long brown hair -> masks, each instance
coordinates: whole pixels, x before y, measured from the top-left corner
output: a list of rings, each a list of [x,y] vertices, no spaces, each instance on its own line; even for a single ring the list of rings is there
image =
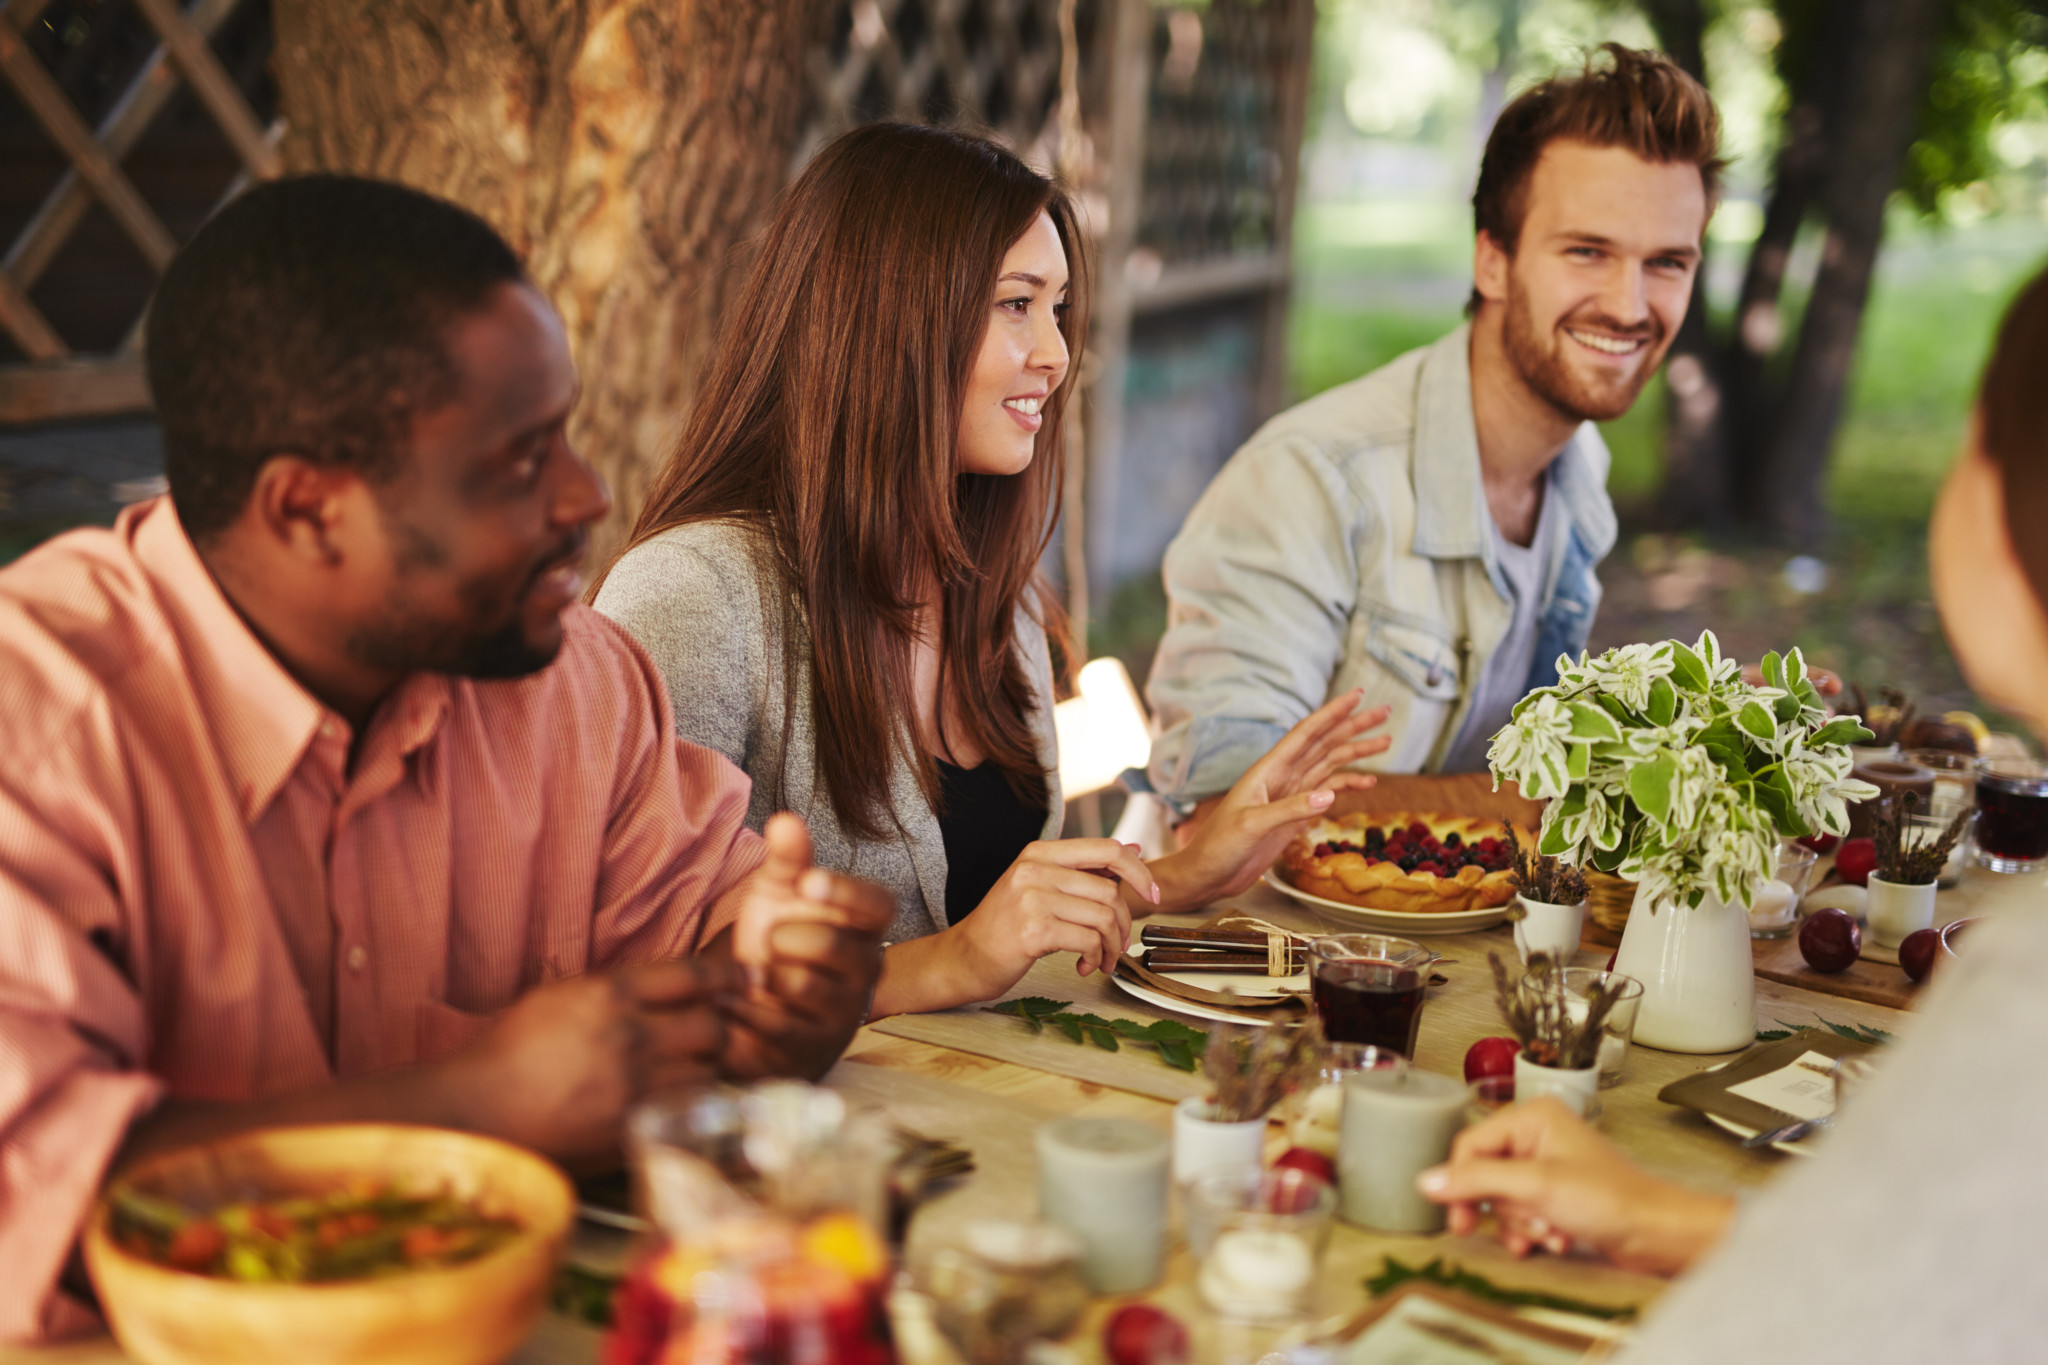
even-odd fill
[[[2048,382],[2048,271],[2040,272],[2022,289],[2008,309],[1984,374],[1979,399],[1979,446],[2001,472],[2009,537],[2038,600],[2048,607],[2048,536],[2041,531],[2048,522]]]
[[[940,789],[936,764],[915,737],[913,651],[919,608],[936,595],[941,609],[941,715],[949,692],[967,733],[1027,803],[1045,806],[1050,791],[1027,718],[1036,704],[1015,634],[1021,605],[1063,646],[1065,617],[1038,579],[1038,564],[1058,516],[1064,465],[1062,416],[1071,382],[1049,394],[1030,467],[1007,478],[957,473],[957,437],[967,384],[989,321],[1002,259],[1043,211],[1056,226],[1073,274],[1062,330],[1077,374],[1086,322],[1080,239],[1070,201],[1057,185],[987,138],[915,125],[875,124],[848,133],[821,151],[790,188],[765,236],[675,451],[650,490],[625,549],[689,522],[730,519],[762,529],[784,619],[785,679],[794,678],[806,638],[818,768],[843,827],[860,838],[881,838],[889,823],[888,779],[900,754],[936,806]],[[786,686],[785,737],[796,701]]]

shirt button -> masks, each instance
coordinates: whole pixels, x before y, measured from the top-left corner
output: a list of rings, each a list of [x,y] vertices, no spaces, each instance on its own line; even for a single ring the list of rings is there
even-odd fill
[[[365,948],[359,944],[350,948],[346,956],[346,964],[351,971],[360,972],[366,965],[368,956]]]

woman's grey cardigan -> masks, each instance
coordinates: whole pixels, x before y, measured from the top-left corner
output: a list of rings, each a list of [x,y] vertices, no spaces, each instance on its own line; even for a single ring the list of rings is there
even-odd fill
[[[627,629],[650,654],[667,682],[679,732],[683,739],[721,752],[754,781],[746,822],[758,831],[773,812],[788,808],[806,817],[819,865],[881,883],[896,897],[897,912],[887,937],[892,943],[932,933],[950,923],[945,904],[947,861],[938,819],[907,764],[897,762],[889,785],[895,834],[878,842],[855,841],[841,828],[816,767],[815,732],[809,700],[808,647],[797,649],[796,707],[785,732],[783,614],[765,609],[774,582],[758,533],[733,523],[701,522],[674,529],[633,548],[612,567],[594,604]],[[1041,761],[1049,772],[1050,798],[1043,839],[1058,838],[1063,814],[1052,713],[1049,653],[1043,629],[1020,610],[1017,626],[1027,670],[1039,702],[1029,718]]]

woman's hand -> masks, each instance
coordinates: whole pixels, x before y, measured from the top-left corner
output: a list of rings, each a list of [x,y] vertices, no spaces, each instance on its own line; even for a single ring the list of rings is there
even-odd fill
[[[1418,1186],[1429,1199],[1448,1205],[1450,1231],[1468,1236],[1477,1228],[1482,1204],[1490,1203],[1506,1247],[1518,1257],[1540,1248],[1559,1255],[1579,1247],[1624,1269],[1668,1276],[1682,1272],[1721,1238],[1733,1213],[1733,1201],[1700,1194],[1644,1173],[1555,1098],[1548,1097],[1506,1108],[1456,1137],[1450,1162],[1422,1173]]]
[[[1368,789],[1376,780],[1370,775],[1339,770],[1390,747],[1389,736],[1359,737],[1386,722],[1390,707],[1353,714],[1363,694],[1355,688],[1335,698],[1297,724],[1207,812],[1199,828],[1179,852],[1161,860],[1162,881],[1168,884],[1169,909],[1187,909],[1245,890],[1266,870],[1300,829],[1333,806],[1337,791]]]
[[[1105,838],[1032,842],[1027,846],[972,913],[947,933],[959,935],[966,977],[983,993],[972,998],[989,998],[1008,990],[1038,958],[1061,952],[1079,953],[1079,974],[1110,970],[1129,945],[1132,918],[1123,898],[1125,886],[1141,902],[1157,902],[1159,888],[1136,847]]]

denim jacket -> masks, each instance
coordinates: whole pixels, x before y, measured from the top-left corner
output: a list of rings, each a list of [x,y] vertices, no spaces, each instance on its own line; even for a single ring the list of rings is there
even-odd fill
[[[1170,614],[1146,690],[1159,727],[1148,774],[1155,789],[1180,809],[1227,789],[1295,723],[1344,689],[1363,687],[1366,706],[1391,705],[1391,749],[1360,766],[1393,773],[1439,771],[1490,658],[1511,623],[1511,601],[1493,553],[1472,408],[1467,325],[1444,338],[1283,413],[1255,433],[1214,480],[1167,551],[1163,571]],[[1548,496],[1557,498],[1567,526],[1550,540],[1529,689],[1554,683],[1556,657],[1582,651],[1601,596],[1595,567],[1615,543],[1616,520],[1605,486],[1610,457],[1594,426],[1583,424],[1551,466]]]

